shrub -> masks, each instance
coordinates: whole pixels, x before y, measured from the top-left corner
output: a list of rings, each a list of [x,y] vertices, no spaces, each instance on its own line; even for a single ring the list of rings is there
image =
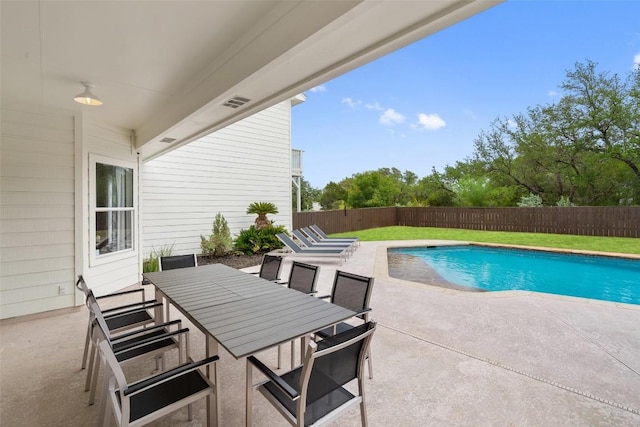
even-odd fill
[[[211,257],[216,256],[223,256],[231,252],[233,245],[231,236],[227,221],[221,213],[218,213],[214,219],[212,233],[208,238],[201,235],[201,245],[202,255]]]
[[[560,196],[562,197],[556,202],[556,206],[561,207],[571,207],[575,205],[570,201],[569,197],[564,196]]]
[[[517,204],[517,206],[522,207],[542,207],[543,205],[542,200],[540,196],[532,193],[531,193],[527,196],[521,196],[521,200]]]
[[[283,225],[277,226],[271,224],[258,230],[254,224],[247,229],[241,230],[235,241],[234,247],[235,253],[250,255],[263,252],[267,252],[284,247],[282,243],[276,236],[277,233],[284,233],[287,231]]]
[[[159,267],[159,258],[166,256],[171,256],[173,250],[174,244],[169,245],[164,245],[158,250],[152,247],[149,257],[143,260],[143,272],[145,273],[158,271]]]

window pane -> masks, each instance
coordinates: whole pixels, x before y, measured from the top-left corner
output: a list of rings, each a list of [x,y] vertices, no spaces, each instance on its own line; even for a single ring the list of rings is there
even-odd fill
[[[133,207],[133,169],[118,166],[96,163],[96,207]]]
[[[132,249],[133,221],[133,211],[109,211],[105,212],[96,212],[96,254],[100,255],[130,249]]]

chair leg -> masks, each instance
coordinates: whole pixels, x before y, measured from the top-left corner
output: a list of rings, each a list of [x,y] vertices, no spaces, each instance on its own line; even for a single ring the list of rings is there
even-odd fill
[[[366,412],[365,397],[364,382],[361,376],[358,379],[358,388],[361,399],[360,403],[361,423],[362,427],[367,427],[368,425],[367,413]]]
[[[94,365],[92,368],[93,374],[91,379],[90,392],[89,405],[93,405],[95,402],[95,397],[97,385],[98,375],[100,367],[100,359],[99,361],[97,357]]]
[[[290,367],[292,370],[295,364],[295,340],[292,340],[291,343],[291,352],[290,357],[291,363]]]
[[[110,370],[106,368],[104,370],[101,397],[99,412],[99,419],[103,421],[103,425],[110,425],[110,413],[108,414],[106,413],[111,411],[107,408],[109,396]]]
[[[98,350],[94,343],[91,340],[90,345],[90,350],[91,354],[90,355],[88,367],[89,367],[87,372],[85,386],[85,392],[90,390],[91,381],[92,373],[94,366],[95,362],[96,354]]]
[[[278,345],[277,366],[277,369],[281,369],[282,350],[282,346],[280,345]]]
[[[366,411],[364,399],[360,402],[361,421],[362,425],[362,427],[367,427],[368,425],[368,423]]]
[[[246,403],[245,411],[246,417],[246,426],[248,427],[252,426],[252,401],[253,395],[252,397],[253,392],[252,375],[252,366],[250,362],[246,361],[246,391],[245,389]]]
[[[112,410],[111,406],[109,402],[105,402],[105,410],[104,415],[102,419],[102,426],[111,426],[111,415]],[[108,400],[109,399],[108,394],[105,396]]]
[[[87,330],[84,349],[82,362],[81,369],[85,369],[88,355],[89,348],[91,337],[91,324],[90,321],[87,327]]]
[[[367,350],[368,367],[369,375],[369,379],[373,379],[373,368],[371,354],[370,350],[371,349]]]

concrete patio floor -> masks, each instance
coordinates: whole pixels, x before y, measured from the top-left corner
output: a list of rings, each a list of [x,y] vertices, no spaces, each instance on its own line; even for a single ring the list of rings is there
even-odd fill
[[[640,426],[640,306],[524,292],[466,293],[389,278],[386,269],[386,246],[439,244],[435,241],[415,242],[363,242],[352,258],[341,266],[329,260],[287,256],[282,276],[286,278],[292,258],[320,265],[319,294],[329,294],[335,269],[376,277],[372,299],[372,317],[379,325],[372,344],[374,379],[365,382],[369,424],[375,426]],[[98,424],[98,405],[87,406],[88,395],[83,391],[85,372],[80,370],[87,314],[84,307],[0,321],[0,426],[89,426]],[[235,360],[223,348],[220,355],[222,419],[223,426],[244,426],[244,360]],[[254,398],[254,426],[285,426],[284,420],[260,395]],[[153,424],[195,426],[206,424],[204,404],[200,401],[195,408],[195,419],[186,421],[186,410],[179,411]],[[199,359],[204,356],[204,336],[192,327],[192,356]],[[360,426],[359,412],[356,408],[333,424],[337,426]],[[274,368],[276,351],[270,350],[258,356]],[[153,363],[149,362],[136,369],[152,371]]]

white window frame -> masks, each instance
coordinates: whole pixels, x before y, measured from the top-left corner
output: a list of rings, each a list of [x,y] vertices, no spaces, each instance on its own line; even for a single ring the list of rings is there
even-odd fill
[[[136,230],[138,211],[138,167],[137,163],[94,154],[89,154],[89,196],[90,204],[89,209],[90,215],[89,240],[90,266],[96,266],[132,257],[137,255],[137,245]],[[99,255],[96,250],[96,213],[106,209],[96,207],[97,201],[96,176],[96,167],[97,163],[133,169],[133,207],[110,209],[117,211],[132,211],[131,238],[131,248],[115,252]]]

